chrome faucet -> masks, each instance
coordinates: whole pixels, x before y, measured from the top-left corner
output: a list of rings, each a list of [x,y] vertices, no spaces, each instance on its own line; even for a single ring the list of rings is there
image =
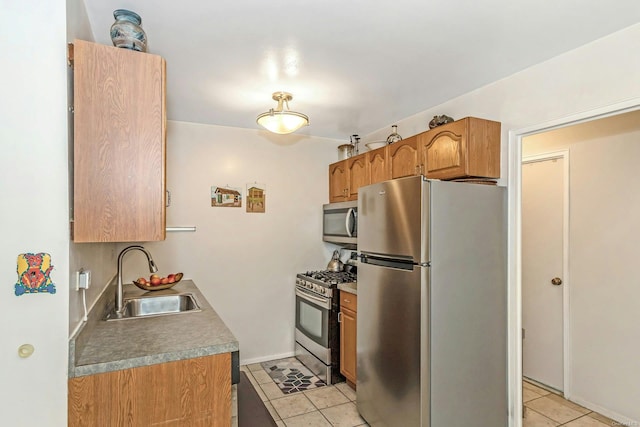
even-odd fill
[[[124,307],[123,294],[122,265],[122,260],[125,254],[130,251],[135,250],[139,250],[143,252],[147,258],[150,272],[153,273],[157,272],[158,270],[153,260],[151,254],[143,247],[138,245],[134,245],[126,248],[121,251],[118,257],[117,264],[117,287],[115,299],[115,310],[117,313],[121,313]]]

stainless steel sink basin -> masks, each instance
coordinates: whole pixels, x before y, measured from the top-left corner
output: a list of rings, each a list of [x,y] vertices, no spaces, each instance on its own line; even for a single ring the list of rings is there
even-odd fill
[[[180,293],[182,294],[160,295],[157,296],[153,295],[133,297],[124,299],[123,313],[117,313],[114,308],[106,317],[105,320],[119,320],[168,315],[190,313],[202,311],[195,297],[192,293]]]

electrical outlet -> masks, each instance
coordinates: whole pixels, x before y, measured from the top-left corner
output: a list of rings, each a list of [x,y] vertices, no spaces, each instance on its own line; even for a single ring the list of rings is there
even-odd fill
[[[90,285],[91,279],[91,272],[87,270],[88,271],[86,271],[82,269],[81,270],[77,272],[76,290],[83,289],[88,289]]]

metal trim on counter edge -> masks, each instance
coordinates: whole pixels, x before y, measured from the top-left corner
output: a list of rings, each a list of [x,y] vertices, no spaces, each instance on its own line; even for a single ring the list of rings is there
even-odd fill
[[[165,228],[166,232],[196,232],[196,226],[177,226],[173,227],[167,227]]]
[[[231,352],[231,380],[232,385],[237,384],[240,382],[240,367],[239,354],[239,350],[238,350]]]

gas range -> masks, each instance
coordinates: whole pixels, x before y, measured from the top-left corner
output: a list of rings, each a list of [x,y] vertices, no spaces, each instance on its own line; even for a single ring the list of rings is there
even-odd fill
[[[295,315],[295,357],[328,385],[344,381],[344,377],[340,373],[340,328],[338,320],[340,310],[337,289],[338,283],[356,283],[356,274],[349,272],[324,271],[309,271],[305,273],[297,274],[295,289],[296,304]]]
[[[307,290],[324,296],[330,298],[333,296],[333,289],[336,289],[338,284],[345,283],[356,283],[357,279],[357,275],[349,272],[317,271],[309,271],[305,273],[297,274],[296,279],[296,285]]]

